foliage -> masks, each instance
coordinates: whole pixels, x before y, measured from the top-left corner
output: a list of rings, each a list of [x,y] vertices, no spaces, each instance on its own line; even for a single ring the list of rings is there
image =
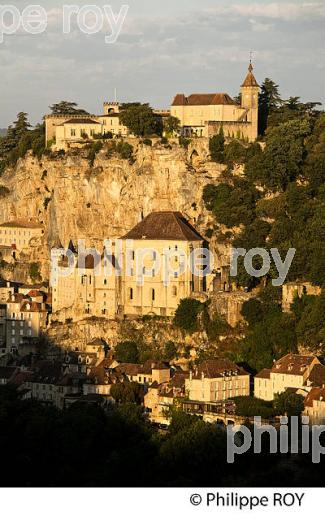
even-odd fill
[[[40,280],[41,278],[40,268],[40,264],[36,262],[32,262],[30,265],[29,272],[30,277],[34,280]]]
[[[178,142],[179,140],[179,145],[186,149],[188,149],[189,144],[190,146],[191,140],[191,139],[186,138],[182,136],[179,136]]]
[[[152,140],[148,138],[145,139],[141,142],[146,146],[152,146]]]
[[[164,122],[164,131],[167,136],[171,137],[176,134],[176,135],[179,133],[180,129],[180,121],[177,117],[173,116],[169,116]]]
[[[149,136],[155,134],[161,135],[161,130],[159,127],[159,123],[151,107],[147,104],[134,103],[132,104],[126,104],[122,105],[120,113],[120,122],[128,128],[133,135],[138,136]]]
[[[89,113],[83,109],[79,108],[77,104],[78,103],[66,101],[61,101],[61,102],[54,104],[49,107],[52,115],[89,115]]]
[[[118,152],[122,159],[125,159],[132,160],[133,156],[133,146],[126,142],[122,141],[118,143],[116,147],[116,151]]]
[[[138,346],[135,342],[131,341],[126,341],[117,344],[115,348],[115,355],[118,362],[123,363],[138,363],[139,359],[139,353]]]
[[[89,161],[90,166],[93,166],[97,153],[101,150],[103,146],[102,142],[98,141],[93,141],[90,146],[89,151],[87,158]]]
[[[294,416],[299,417],[304,409],[304,400],[303,396],[297,394],[291,390],[287,390],[279,394],[275,394],[274,398],[274,402],[273,404],[274,410],[277,415],[283,415]]]
[[[199,328],[199,324],[198,320],[199,314],[203,311],[204,305],[199,301],[195,299],[187,298],[181,300],[176,310],[174,318],[174,326],[178,327],[187,332],[191,333],[196,332]]]
[[[172,341],[167,341],[164,347],[164,359],[168,360],[166,361],[171,361],[177,357],[178,352],[178,348],[176,344]]]
[[[13,166],[17,163],[18,159],[24,157],[28,150],[32,150],[34,156],[40,158],[45,150],[45,128],[44,124],[38,125],[33,129],[32,129],[25,112],[21,112],[17,115],[17,119],[12,126],[9,127],[6,136],[0,140],[0,154],[1,160],[0,171],[2,171],[8,166]]]
[[[224,135],[222,127],[221,127],[219,132],[220,133],[216,135],[209,139],[209,149],[212,162],[213,161],[218,163],[222,163],[224,162],[224,158],[225,142]]]
[[[252,396],[239,396],[232,398],[236,405],[236,414],[240,416],[250,417],[254,417],[259,416],[263,418],[269,418],[275,415],[274,411],[272,407],[272,402],[256,398]]]
[[[4,198],[9,195],[10,191],[6,186],[0,185],[0,199],[3,198]]]
[[[144,390],[142,386],[136,382],[132,382],[126,381],[127,382],[116,383],[111,386],[110,394],[117,403],[122,404],[131,403],[139,405],[143,402]]]

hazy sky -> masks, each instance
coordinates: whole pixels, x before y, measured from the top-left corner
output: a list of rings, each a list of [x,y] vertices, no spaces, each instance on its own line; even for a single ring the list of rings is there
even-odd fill
[[[90,112],[100,113],[103,100],[113,100],[115,86],[121,101],[148,101],[154,107],[168,107],[176,92],[226,92],[235,96],[246,73],[250,50],[254,51],[255,74],[260,84],[267,75],[279,84],[282,96],[299,95],[306,101],[325,101],[325,2],[282,1],[278,2],[238,0],[91,0],[89,4],[110,5],[117,14],[123,4],[129,4],[129,11],[116,44],[105,44],[104,36],[110,32],[107,25],[100,34],[86,36],[77,27],[72,16],[72,33],[67,35],[62,35],[62,0],[42,0],[42,6],[46,8],[49,22],[46,32],[40,35],[30,35],[21,30],[15,34],[4,37],[4,43],[0,44],[0,127],[4,127],[14,120],[17,112],[23,110],[29,113],[32,122],[37,122],[48,109],[48,105],[63,99],[76,101]],[[25,0],[11,0],[3,3],[14,5],[21,10],[28,4]],[[74,0],[66,4],[84,5],[88,2]]]

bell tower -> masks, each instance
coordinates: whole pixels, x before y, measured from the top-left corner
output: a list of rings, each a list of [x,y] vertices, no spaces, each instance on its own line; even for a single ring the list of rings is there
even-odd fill
[[[247,71],[248,72],[240,90],[241,94],[241,107],[246,110],[247,114],[247,122],[251,122],[251,136],[250,136],[252,140],[256,139],[258,135],[258,97],[260,88],[253,73],[253,66],[251,60]]]

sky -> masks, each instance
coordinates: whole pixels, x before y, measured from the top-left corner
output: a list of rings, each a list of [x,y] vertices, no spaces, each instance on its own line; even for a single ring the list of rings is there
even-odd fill
[[[28,34],[21,26],[14,34],[4,36],[4,41],[0,45],[0,127],[6,127],[13,121],[19,111],[27,112],[33,124],[41,120],[44,114],[49,112],[49,105],[62,100],[74,101],[92,113],[101,113],[103,101],[113,100],[116,87],[118,100],[148,102],[155,108],[167,108],[176,93],[209,92],[226,92],[233,96],[238,94],[240,85],[245,77],[251,50],[257,80],[262,83],[265,77],[273,79],[279,86],[282,97],[299,96],[305,101],[319,101],[325,104],[325,2],[282,1],[212,0],[91,0],[90,5],[110,5],[117,15],[123,4],[130,5],[116,43],[105,43],[105,36],[112,31],[106,21],[101,32],[89,35],[83,33],[77,25],[75,15],[71,19],[71,33],[62,33],[62,0],[42,0],[41,4],[47,11],[48,25],[46,31],[37,35]],[[17,7],[21,13],[28,4],[25,0],[11,0],[6,3]],[[84,6],[87,2],[74,0],[65,4]],[[3,22],[9,26],[10,20],[6,14]],[[0,30],[3,25],[0,15]]]

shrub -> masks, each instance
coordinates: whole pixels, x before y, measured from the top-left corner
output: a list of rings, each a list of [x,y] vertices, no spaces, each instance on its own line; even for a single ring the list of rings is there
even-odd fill
[[[44,199],[43,204],[45,210],[47,210],[48,206],[49,202],[50,204],[51,198],[52,197],[48,197]]]
[[[199,326],[198,321],[198,317],[204,306],[201,302],[195,299],[187,298],[181,300],[176,310],[174,320],[174,324],[178,327],[188,332],[194,332],[198,330]]]
[[[275,415],[272,405],[272,401],[265,401],[261,399],[256,398],[252,396],[239,396],[233,398],[236,405],[236,414],[240,416],[250,417],[259,416],[263,418],[269,418]]]
[[[0,188],[0,198],[5,198],[10,192],[10,190],[5,186],[1,185]]]
[[[219,163],[223,163],[224,161],[224,145],[225,141],[222,129],[221,129],[219,133],[211,138],[210,137],[209,144],[209,149],[212,162],[213,161]]]
[[[133,157],[133,146],[126,142],[125,142],[122,141],[117,144],[116,149],[122,159],[126,159],[131,160]]]
[[[152,146],[152,140],[148,138],[147,138],[143,140],[142,143],[147,146]]]
[[[41,278],[40,267],[39,263],[35,262],[34,262],[30,264],[30,266],[29,273],[31,278],[34,280],[40,280]]]
[[[132,341],[126,341],[120,343],[116,345],[115,349],[115,353],[117,361],[123,363],[138,363],[139,359],[139,352],[138,347],[136,343]]]
[[[180,136],[179,139],[179,145],[185,147],[183,148],[188,149],[188,147],[191,142],[191,140],[186,138],[182,136]]]

